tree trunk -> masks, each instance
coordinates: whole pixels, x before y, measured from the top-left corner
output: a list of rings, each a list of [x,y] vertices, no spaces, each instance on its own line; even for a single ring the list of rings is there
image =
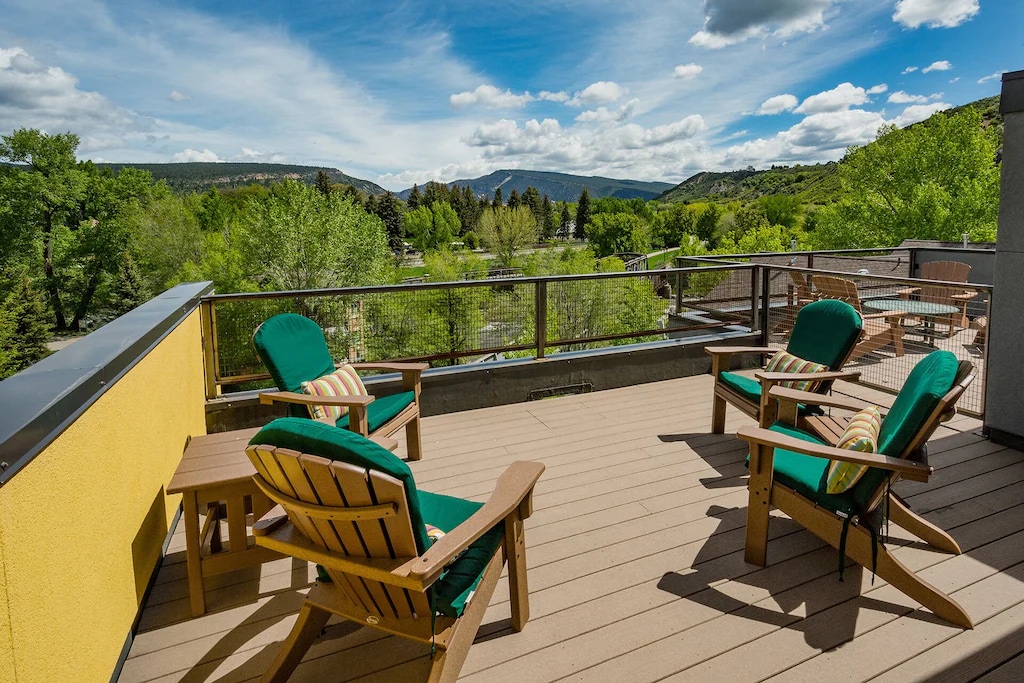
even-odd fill
[[[46,212],[44,223],[44,263],[45,285],[55,317],[55,327],[59,330],[67,330],[67,325],[57,285],[53,263],[53,212]]]

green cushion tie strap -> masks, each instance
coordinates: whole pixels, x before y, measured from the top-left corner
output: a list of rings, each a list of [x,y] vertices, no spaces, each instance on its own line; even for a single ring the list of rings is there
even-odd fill
[[[843,523],[838,550],[839,554],[839,566],[838,570],[839,576],[839,581],[843,583],[843,577],[845,568],[846,546],[849,528],[856,516],[837,511],[836,514],[843,518]]]

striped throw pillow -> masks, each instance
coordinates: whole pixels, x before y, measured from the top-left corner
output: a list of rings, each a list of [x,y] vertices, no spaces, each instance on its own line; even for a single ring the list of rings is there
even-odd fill
[[[803,359],[783,350],[772,356],[765,368],[765,372],[804,373],[810,373],[821,372],[829,370],[828,366]],[[808,380],[795,380],[779,383],[779,386],[791,388],[803,391],[814,391],[819,383]]]
[[[333,372],[311,381],[301,383],[301,391],[306,395],[336,397],[368,394],[365,387],[355,370],[350,365],[346,364]],[[309,405],[309,411],[313,419],[319,419],[329,417],[334,420],[339,419],[347,413],[348,409],[342,406]]]
[[[837,448],[869,453],[876,451],[881,418],[878,408],[872,406],[855,414],[837,444]],[[867,466],[837,461],[832,461],[829,467],[826,492],[830,494],[839,494],[853,487],[868,469]]]

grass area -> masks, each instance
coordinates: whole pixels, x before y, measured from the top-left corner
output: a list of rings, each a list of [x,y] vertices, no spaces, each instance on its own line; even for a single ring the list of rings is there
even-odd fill
[[[648,259],[648,269],[654,269],[658,268],[664,263],[668,262],[671,268],[674,264],[674,260],[681,250],[677,248],[663,253],[651,256]]]
[[[402,267],[398,269],[398,275],[400,279],[412,277],[420,277],[427,274],[427,270],[425,266],[413,266],[409,267]]]

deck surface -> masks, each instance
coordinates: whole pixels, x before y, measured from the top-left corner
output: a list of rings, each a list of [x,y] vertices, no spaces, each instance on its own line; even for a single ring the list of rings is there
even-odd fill
[[[426,418],[423,425],[424,459],[411,465],[420,488],[483,501],[504,466],[516,459],[537,459],[548,466],[536,489],[534,516],[526,523],[531,619],[521,634],[510,631],[507,585],[499,584],[462,672],[461,681],[799,681],[1022,680],[1024,670],[1024,455],[984,440],[976,419],[958,416],[938,431],[929,447],[936,474],[928,484],[901,482],[897,489],[917,512],[949,531],[965,551],[954,557],[915,546],[895,525],[890,529],[896,556],[964,605],[978,626],[970,632],[949,626],[869,573],[850,566],[841,582],[837,581],[838,553],[776,511],[772,519],[767,568],[745,564],[742,553],[746,502],[745,449],[733,432],[751,420],[730,408],[725,436],[709,435],[711,376],[699,376],[620,389]],[[207,616],[190,619],[182,535],[175,536],[149,598],[120,681],[247,681],[259,678],[291,626],[313,571],[303,563],[285,559],[207,580]],[[349,624],[332,622],[297,670],[292,681],[408,681],[424,664],[430,649]],[[888,405],[889,394],[846,384],[836,389]]]

